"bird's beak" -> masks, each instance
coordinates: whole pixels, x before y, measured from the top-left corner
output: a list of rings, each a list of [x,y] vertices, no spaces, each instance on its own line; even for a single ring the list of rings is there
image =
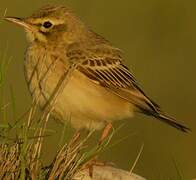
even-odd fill
[[[33,31],[34,29],[32,25],[26,22],[25,21],[25,20],[20,18],[14,17],[6,17],[3,19],[9,22],[11,22],[23,27],[26,31],[27,30]]]

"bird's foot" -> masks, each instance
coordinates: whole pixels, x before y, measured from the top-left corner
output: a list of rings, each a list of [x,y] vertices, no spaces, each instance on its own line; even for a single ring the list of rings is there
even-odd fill
[[[114,163],[99,161],[98,162],[97,157],[94,157],[94,158],[87,162],[83,167],[83,169],[88,169],[89,173],[89,175],[92,179],[93,175],[93,172],[94,166],[104,167],[105,166],[115,166],[115,164]]]

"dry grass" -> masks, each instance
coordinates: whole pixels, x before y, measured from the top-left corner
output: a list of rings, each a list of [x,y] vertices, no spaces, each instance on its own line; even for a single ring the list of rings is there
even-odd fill
[[[20,164],[19,157],[20,147],[18,143],[16,143],[11,145],[7,144],[4,144],[0,145],[0,179],[18,179],[20,175],[20,171],[18,171],[19,166]]]
[[[4,131],[3,130],[4,134],[3,138],[7,138],[7,142],[0,145],[0,179],[30,179],[34,180],[41,179],[50,179],[48,180],[57,179],[72,179],[75,174],[82,169],[83,169],[88,162],[104,150],[108,144],[111,138],[113,133],[111,133],[105,141],[100,145],[96,145],[90,149],[87,150],[87,142],[93,133],[89,133],[86,137],[81,138],[79,133],[75,133],[69,141],[62,146],[58,152],[49,166],[45,167],[42,163],[43,145],[46,135],[47,130],[46,127],[48,120],[50,116],[50,112],[42,114],[37,122],[35,118],[36,114],[36,106],[33,106],[28,112],[28,114],[24,119],[28,118],[25,124],[12,126]],[[15,139],[10,138],[9,134],[12,130],[20,127],[19,133]]]

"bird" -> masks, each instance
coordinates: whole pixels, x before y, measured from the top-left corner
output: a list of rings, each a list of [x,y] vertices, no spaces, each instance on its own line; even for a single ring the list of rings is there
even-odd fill
[[[71,118],[69,120],[74,128],[78,130],[83,129],[94,130],[98,130],[102,129],[114,121],[133,118],[134,114],[141,113],[155,118],[183,132],[188,132],[190,129],[172,117],[168,115],[161,109],[159,105],[146,95],[129,69],[125,64],[123,58],[123,52],[102,36],[96,33],[77,16],[69,7],[61,5],[45,5],[35,12],[30,16],[24,18],[12,17],[7,17],[3,18],[24,28],[28,42],[28,46],[26,50],[24,63],[25,75],[29,90],[33,98],[39,105],[42,110],[47,106],[52,106],[49,102],[57,91],[56,99],[53,105],[52,116],[65,122],[69,114]]]

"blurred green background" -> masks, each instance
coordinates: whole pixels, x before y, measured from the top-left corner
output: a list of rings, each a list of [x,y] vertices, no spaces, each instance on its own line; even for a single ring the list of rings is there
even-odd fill
[[[0,15],[2,17],[7,7],[7,15],[21,17],[30,15],[32,12],[41,6],[49,3],[69,5],[85,22],[91,26],[93,30],[102,35],[112,42],[117,47],[121,48],[124,52],[126,62],[148,95],[161,105],[164,110],[189,126],[193,131],[189,134],[184,134],[157,121],[149,117],[138,115],[131,120],[120,122],[115,125],[117,128],[121,123],[126,123],[124,127],[119,130],[113,141],[131,134],[127,139],[103,154],[101,158],[105,160],[114,162],[118,166],[126,169],[130,169],[143,142],[144,144],[144,149],[140,159],[134,171],[148,179],[156,180],[175,179],[180,179],[178,173],[175,167],[175,160],[184,180],[193,179],[196,175],[196,123],[195,119],[196,109],[196,85],[195,81],[196,73],[196,13],[195,9],[196,5],[196,0],[140,0],[134,1],[126,0],[122,1],[106,0],[65,0],[1,0],[0,5]],[[4,51],[8,46],[8,56],[12,56],[13,59],[9,66],[6,91],[3,95],[3,102],[8,102],[10,98],[10,94],[9,90],[11,86],[14,93],[16,108],[16,115],[19,116],[30,106],[31,101],[24,78],[23,71],[23,62],[25,50],[27,44],[22,29],[2,21],[0,24],[0,52]],[[62,129],[60,124],[51,119],[50,126],[58,131],[54,136],[48,138],[49,140],[45,148],[48,153],[45,158],[48,162],[56,150],[56,142]],[[6,114],[9,115],[9,109]]]

